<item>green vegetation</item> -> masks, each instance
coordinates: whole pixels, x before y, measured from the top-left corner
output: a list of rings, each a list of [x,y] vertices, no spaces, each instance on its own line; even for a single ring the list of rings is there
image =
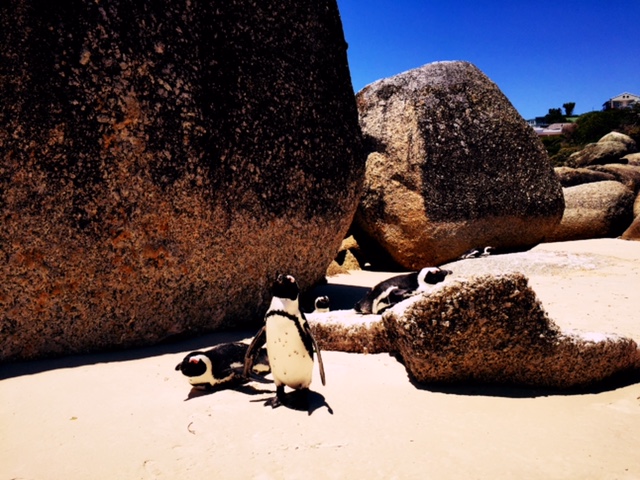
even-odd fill
[[[565,130],[561,136],[540,137],[549,155],[553,166],[563,166],[571,154],[582,149],[586,144],[595,142],[608,133],[615,131],[628,135],[636,141],[637,145],[640,145],[640,106],[635,104],[633,108],[590,112],[579,116],[575,121],[575,128]],[[576,106],[566,102],[563,106],[568,114]],[[549,115],[561,114],[561,109],[549,109]],[[559,123],[556,119],[554,121],[549,123]]]
[[[571,117],[575,108],[575,102],[568,102],[563,104],[563,108],[565,109],[565,116],[567,117]]]

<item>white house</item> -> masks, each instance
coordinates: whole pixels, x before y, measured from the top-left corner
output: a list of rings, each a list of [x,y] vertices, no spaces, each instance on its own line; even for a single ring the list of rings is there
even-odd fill
[[[624,92],[615,97],[608,100],[603,104],[603,110],[629,108],[636,104],[640,104],[640,96],[636,95],[626,92]]]

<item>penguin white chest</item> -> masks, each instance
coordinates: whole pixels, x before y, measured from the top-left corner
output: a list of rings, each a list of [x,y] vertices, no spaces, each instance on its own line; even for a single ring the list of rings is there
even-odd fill
[[[311,382],[313,367],[313,360],[306,349],[295,322],[291,319],[280,315],[273,315],[268,318],[266,324],[266,337],[267,351],[273,377],[276,386],[285,385],[295,389],[308,388]]]

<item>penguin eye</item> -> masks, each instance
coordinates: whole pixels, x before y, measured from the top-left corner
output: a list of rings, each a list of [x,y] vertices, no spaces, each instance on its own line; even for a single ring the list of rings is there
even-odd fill
[[[191,358],[189,361],[189,363],[197,364],[200,363],[200,360],[196,358]]]

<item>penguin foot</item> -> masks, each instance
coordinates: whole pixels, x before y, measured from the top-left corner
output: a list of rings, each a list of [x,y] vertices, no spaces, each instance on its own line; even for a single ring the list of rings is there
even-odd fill
[[[276,387],[276,396],[269,399],[265,402],[265,406],[271,406],[272,408],[276,408],[284,404],[285,397],[284,385]]]

